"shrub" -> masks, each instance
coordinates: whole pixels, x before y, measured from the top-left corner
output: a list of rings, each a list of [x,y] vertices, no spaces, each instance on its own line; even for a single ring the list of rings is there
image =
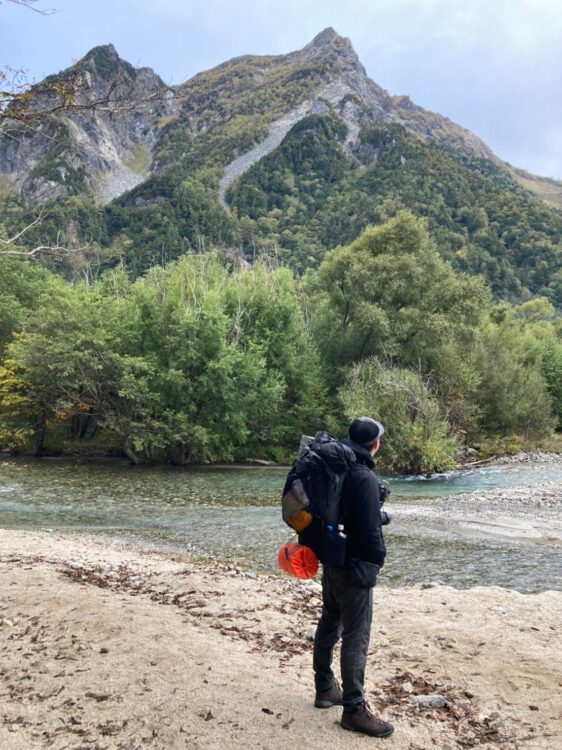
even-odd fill
[[[379,463],[385,470],[402,473],[429,473],[454,468],[458,442],[449,435],[447,421],[441,414],[439,404],[429,382],[423,379],[419,373],[411,370],[384,365],[374,357],[354,366],[349,373],[344,386],[340,390],[339,395],[345,414],[349,420],[361,415],[370,415],[382,421],[386,430]]]

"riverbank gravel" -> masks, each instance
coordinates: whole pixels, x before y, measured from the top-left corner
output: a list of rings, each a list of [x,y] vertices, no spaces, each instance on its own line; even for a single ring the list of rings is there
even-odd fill
[[[523,463],[562,463],[562,454],[542,451],[534,451],[532,452],[520,453],[513,455],[507,455],[494,459],[493,463],[496,465],[505,465]]]
[[[531,541],[545,541],[562,544],[562,483],[547,482],[535,485],[503,488],[425,499],[413,505],[404,503],[388,504],[388,511],[398,521],[442,527],[454,531],[463,528],[467,532],[508,537]]]

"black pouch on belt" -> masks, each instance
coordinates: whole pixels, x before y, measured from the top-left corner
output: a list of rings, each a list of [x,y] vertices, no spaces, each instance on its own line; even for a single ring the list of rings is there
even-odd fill
[[[347,571],[347,576],[350,583],[355,586],[363,588],[370,588],[375,586],[380,566],[374,563],[368,562],[354,558],[349,561]]]

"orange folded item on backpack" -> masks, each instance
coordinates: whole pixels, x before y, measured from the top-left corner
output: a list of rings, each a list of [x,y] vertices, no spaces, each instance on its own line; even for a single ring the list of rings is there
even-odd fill
[[[281,569],[291,575],[301,579],[308,579],[312,578],[317,574],[319,565],[318,560],[315,554],[309,547],[296,543],[286,543],[279,549],[278,558],[278,562]]]

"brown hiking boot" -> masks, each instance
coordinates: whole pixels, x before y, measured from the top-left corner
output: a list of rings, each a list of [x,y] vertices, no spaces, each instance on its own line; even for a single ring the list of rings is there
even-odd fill
[[[336,680],[331,688],[325,691],[317,691],[314,705],[318,708],[328,708],[334,706],[343,706],[343,694],[341,688]]]
[[[371,711],[367,703],[363,702],[353,712],[349,711],[344,711],[342,716],[341,723],[342,728],[375,737],[388,737],[393,733],[394,729],[392,724],[376,717]]]

